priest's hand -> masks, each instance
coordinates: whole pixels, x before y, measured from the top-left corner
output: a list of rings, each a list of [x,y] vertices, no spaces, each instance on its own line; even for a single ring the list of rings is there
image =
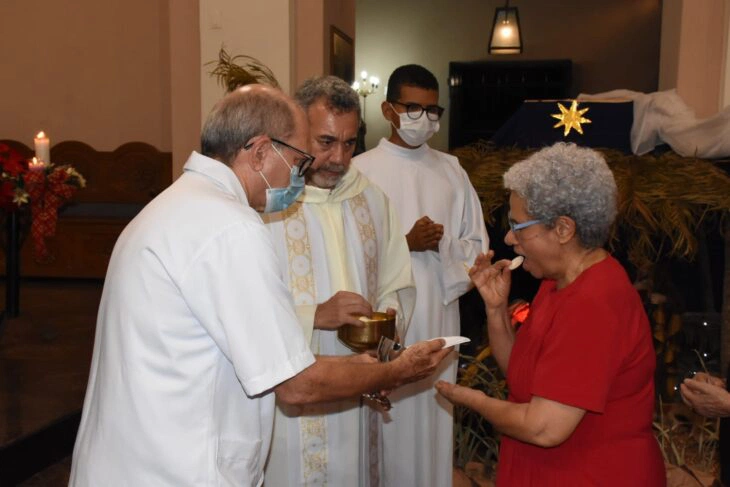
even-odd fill
[[[398,377],[396,384],[398,386],[408,383],[417,381],[427,377],[434,373],[441,362],[445,358],[450,355],[454,348],[452,347],[443,348],[446,342],[442,339],[435,339],[416,343],[407,347],[391,364],[396,367],[396,373]]]
[[[359,294],[347,291],[339,291],[330,298],[317,306],[314,317],[314,328],[330,330],[334,330],[345,324],[350,324],[358,326],[364,326],[364,323],[357,318],[364,316],[371,317],[373,311],[369,302]]]
[[[412,228],[406,236],[407,243],[410,251],[415,251],[420,252],[429,250],[438,251],[438,245],[443,235],[443,225],[433,222],[428,216],[424,216],[415,222]]]

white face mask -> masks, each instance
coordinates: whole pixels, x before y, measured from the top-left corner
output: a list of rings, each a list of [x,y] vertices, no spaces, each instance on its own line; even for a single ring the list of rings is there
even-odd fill
[[[399,113],[400,124],[400,128],[396,128],[397,133],[404,142],[410,146],[417,147],[427,142],[433,135],[439,131],[440,126],[438,121],[433,121],[428,118],[424,111],[421,116],[416,120],[411,119],[406,113]],[[396,126],[391,122],[394,127]]]

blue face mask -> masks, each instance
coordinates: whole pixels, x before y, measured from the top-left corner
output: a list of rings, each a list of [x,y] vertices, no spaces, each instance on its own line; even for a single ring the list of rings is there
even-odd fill
[[[269,188],[266,191],[266,204],[263,212],[267,213],[283,211],[294,203],[304,189],[305,183],[304,176],[299,176],[297,167],[293,167],[288,164],[286,160],[276,147],[272,143],[272,147],[277,154],[290,169],[290,184],[284,188],[272,188],[261,171],[259,172]]]

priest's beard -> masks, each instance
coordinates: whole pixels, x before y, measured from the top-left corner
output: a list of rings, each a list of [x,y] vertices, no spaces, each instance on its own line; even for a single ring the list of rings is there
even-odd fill
[[[331,189],[335,187],[347,171],[347,167],[345,165],[337,164],[330,164],[319,167],[314,171],[310,169],[309,173],[307,174],[308,178],[308,184],[325,189]]]

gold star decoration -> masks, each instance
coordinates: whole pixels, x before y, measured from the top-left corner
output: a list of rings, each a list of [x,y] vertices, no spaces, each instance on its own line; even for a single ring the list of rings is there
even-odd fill
[[[561,103],[557,103],[558,106],[561,112],[560,114],[551,114],[552,117],[557,119],[560,121],[554,125],[554,129],[563,126],[564,128],[564,137],[568,135],[571,129],[575,129],[579,134],[583,135],[582,123],[586,124],[591,123],[591,120],[583,117],[583,114],[587,112],[589,108],[578,110],[578,102],[573,99],[570,109],[566,109]]]

